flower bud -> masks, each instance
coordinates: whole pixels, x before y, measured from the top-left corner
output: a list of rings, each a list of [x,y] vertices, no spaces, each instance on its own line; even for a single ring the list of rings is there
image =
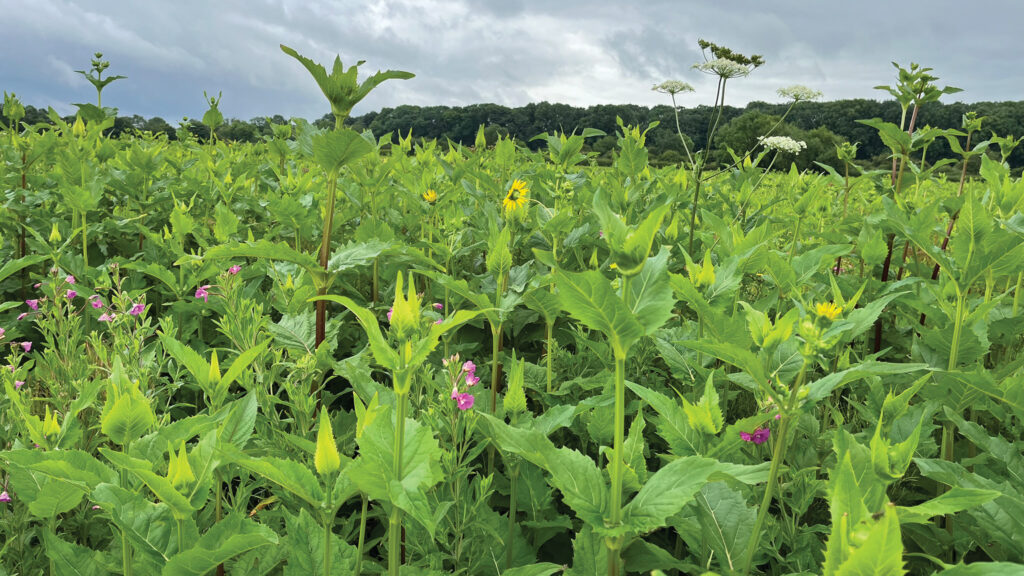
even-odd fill
[[[85,125],[80,116],[76,116],[76,119],[72,127],[72,133],[74,137],[79,138],[84,137],[86,133],[86,129]]]
[[[392,308],[392,315],[390,321],[392,332],[401,340],[409,340],[415,337],[420,327],[421,313],[420,299],[415,292],[414,284],[410,275],[407,295],[403,295],[403,278],[400,272],[397,277],[395,292],[395,297]]]
[[[337,448],[335,439],[329,417],[325,407],[321,407],[320,419],[314,458],[314,463],[317,473],[321,475],[328,475],[340,470],[340,455]]]

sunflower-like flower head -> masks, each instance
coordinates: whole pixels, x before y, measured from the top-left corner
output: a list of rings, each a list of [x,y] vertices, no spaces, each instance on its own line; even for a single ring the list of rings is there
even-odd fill
[[[822,302],[815,305],[815,313],[817,316],[826,318],[831,321],[834,321],[842,312],[842,308],[833,302]]]
[[[503,207],[506,212],[513,212],[525,206],[528,200],[529,189],[525,181],[519,179],[515,179],[510,186],[507,194],[502,203]]]
[[[429,204],[433,204],[437,201],[438,197],[437,192],[433,189],[428,189],[422,194],[422,198]]]

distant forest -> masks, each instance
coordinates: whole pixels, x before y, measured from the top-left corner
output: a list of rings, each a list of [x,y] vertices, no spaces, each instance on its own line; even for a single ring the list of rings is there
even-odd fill
[[[449,141],[472,146],[480,126],[484,126],[489,144],[504,135],[513,136],[524,145],[537,150],[543,143],[531,138],[546,132],[581,132],[585,127],[603,130],[607,136],[588,138],[586,151],[596,152],[599,163],[609,161],[616,144],[617,116],[629,125],[659,124],[648,133],[647,143],[653,162],[660,165],[680,162],[684,157],[671,105],[648,107],[628,104],[596,105],[585,108],[541,102],[514,108],[493,104],[479,104],[460,107],[438,106],[399,106],[348,118],[347,124],[357,130],[370,130],[378,137],[391,133],[412,134],[415,139],[436,139],[443,145]],[[775,133],[807,142],[807,149],[797,157],[779,160],[796,162],[798,169],[815,168],[815,161],[837,166],[835,144],[846,141],[859,143],[858,160],[868,166],[882,166],[888,153],[874,129],[856,120],[878,118],[898,124],[901,110],[895,101],[852,99],[826,102],[799,102]],[[1024,136],[1024,101],[1011,102],[929,103],[920,108],[917,127],[960,128],[963,114],[971,110],[985,117],[981,135]],[[712,149],[712,160],[719,162],[729,161],[728,148],[740,153],[753,147],[757,137],[773,126],[789,105],[753,102],[742,108],[726,106]],[[175,127],[159,117],[147,118],[136,116],[119,116],[111,131],[114,136],[135,131],[162,132],[174,140],[181,128],[201,139],[206,139],[210,131],[194,118]],[[254,143],[271,134],[269,123],[286,123],[287,119],[279,115],[270,118],[230,119],[217,129],[218,139]],[[680,109],[679,120],[683,132],[698,150],[704,148],[712,108],[707,106]],[[953,156],[946,141],[941,138],[927,149],[927,162]],[[25,123],[49,122],[45,110],[27,105]],[[1008,161],[1018,172],[1024,164],[1024,145],[1015,151]],[[328,113],[313,124],[332,127],[334,118]]]

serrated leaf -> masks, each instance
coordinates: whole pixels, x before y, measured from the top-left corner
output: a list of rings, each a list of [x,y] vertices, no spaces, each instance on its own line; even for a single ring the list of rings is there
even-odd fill
[[[557,270],[555,274],[559,292],[559,298],[563,309],[590,329],[602,332],[607,336],[617,357],[624,357],[631,346],[644,335],[645,330],[611,287],[608,280],[598,271],[575,273]]]
[[[162,576],[202,576],[219,565],[245,552],[278,542],[278,537],[270,528],[243,517],[236,513],[232,513],[204,533],[192,548],[178,553],[169,560],[162,571]]]

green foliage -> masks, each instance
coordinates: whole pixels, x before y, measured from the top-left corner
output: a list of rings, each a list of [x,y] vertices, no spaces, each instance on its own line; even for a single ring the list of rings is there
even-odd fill
[[[487,105],[461,110],[394,108],[344,123],[353,105],[384,80],[412,75],[386,71],[359,82],[357,66],[327,69],[285,48],[311,72],[332,105],[334,124],[276,117],[251,124],[225,119],[213,97],[202,120],[148,134],[145,120],[118,119],[98,101],[69,118],[32,109],[6,94],[0,140],[0,296],[0,573],[35,574],[253,574],[419,574],[512,575],[666,573],[882,575],[1017,573],[1024,560],[1024,460],[1021,456],[1024,190],[1013,172],[1020,139],[984,134],[1009,131],[1005,110],[977,105],[985,120],[935,102],[946,93],[924,67],[901,70],[893,102],[750,104],[747,115],[725,105],[723,88],[762,65],[762,59],[703,42],[710,59],[698,68],[719,78],[719,106],[693,109],[533,105],[525,112]],[[796,157],[753,144],[768,133],[806,141]],[[503,203],[515,181],[525,202],[510,211]]]

